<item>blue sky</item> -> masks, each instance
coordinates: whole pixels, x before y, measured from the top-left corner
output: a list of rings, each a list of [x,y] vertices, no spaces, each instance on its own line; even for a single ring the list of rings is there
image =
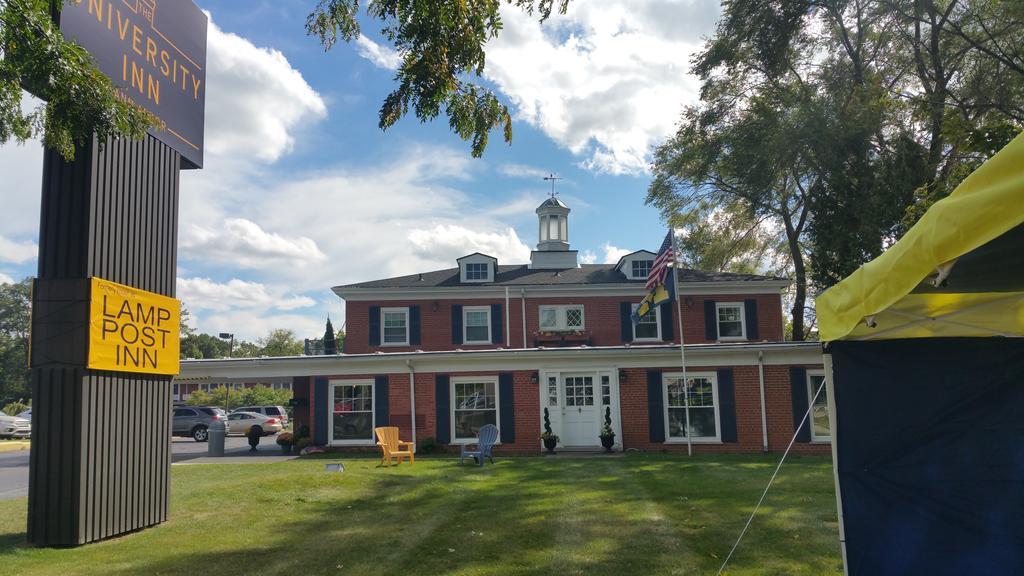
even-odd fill
[[[182,176],[178,295],[190,310],[198,328],[206,332],[230,331],[251,340],[276,327],[292,328],[300,338],[318,336],[328,313],[339,327],[345,318],[342,303],[329,290],[335,285],[452,266],[457,256],[479,250],[497,256],[502,263],[522,263],[537,240],[534,210],[550,188],[540,177],[551,171],[564,178],[556,187],[570,207],[570,242],[590,262],[613,260],[624,250],[656,249],[665,232],[656,211],[644,205],[651,148],[672,131],[683,105],[694,101],[698,82],[687,74],[687,64],[718,15],[718,3],[706,0],[575,0],[568,15],[555,17],[543,26],[515,10],[504,10],[505,30],[488,48],[487,82],[513,110],[514,140],[510,147],[495,133],[483,158],[472,159],[467,144],[449,132],[445,118],[423,125],[410,116],[386,132],[377,129],[377,110],[392,84],[395,55],[381,42],[374,21],[365,21],[363,39],[325,52],[302,28],[310,3],[288,0],[239,3],[234,0],[200,0],[212,18],[208,50],[206,167]],[[0,195],[0,282],[35,273],[41,152],[38,143],[0,147],[0,171],[6,179]]]

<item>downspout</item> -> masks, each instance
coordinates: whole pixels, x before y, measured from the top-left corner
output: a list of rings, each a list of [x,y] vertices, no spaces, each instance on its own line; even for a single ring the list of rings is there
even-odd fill
[[[758,358],[759,385],[760,399],[761,424],[762,430],[763,452],[767,453],[769,448],[766,415],[766,401],[764,371],[764,358],[763,351],[758,351]]]
[[[826,396],[832,445],[831,448],[836,499],[837,505],[839,536],[844,575],[849,575],[845,529],[845,525],[843,505],[843,500],[838,472],[838,460],[837,439],[838,431],[835,398],[835,391],[832,356],[826,344],[823,350],[824,373],[826,381]]]
[[[522,348],[527,348],[527,325],[526,321],[525,288],[521,289],[521,308],[522,330]]]
[[[510,324],[510,301],[509,290],[507,286],[505,288],[505,313],[506,317],[505,321],[506,331],[506,344],[509,348],[513,348],[512,347],[510,332],[511,329]]]
[[[415,454],[417,445],[416,438],[416,433],[417,429],[415,411],[415,373],[410,359],[406,359],[406,362],[409,374],[410,381],[409,385],[410,401],[410,410],[412,434],[413,451]]]

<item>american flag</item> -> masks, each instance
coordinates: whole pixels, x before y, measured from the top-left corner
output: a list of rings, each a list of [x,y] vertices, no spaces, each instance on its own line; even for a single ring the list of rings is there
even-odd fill
[[[663,284],[668,270],[668,265],[674,261],[674,255],[672,237],[673,231],[669,230],[652,265],[649,275],[646,282],[646,289],[650,291],[659,285]]]

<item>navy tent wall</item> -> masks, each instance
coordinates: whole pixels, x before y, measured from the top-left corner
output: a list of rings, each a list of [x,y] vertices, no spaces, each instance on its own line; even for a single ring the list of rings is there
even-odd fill
[[[1024,574],[1024,339],[983,338],[938,338],[866,342],[838,341],[831,343],[837,434],[838,477],[842,498],[849,575],[903,575]]]

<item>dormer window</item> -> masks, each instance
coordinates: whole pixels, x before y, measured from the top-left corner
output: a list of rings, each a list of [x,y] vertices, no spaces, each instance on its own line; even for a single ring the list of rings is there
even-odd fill
[[[649,275],[653,264],[653,260],[641,259],[643,260],[632,260],[632,279],[646,279]]]
[[[497,262],[496,258],[479,253],[475,253],[457,259],[459,267],[459,280],[463,283],[478,283],[493,282],[497,271]]]
[[[467,281],[485,281],[490,280],[489,263],[467,263],[465,273]]]

